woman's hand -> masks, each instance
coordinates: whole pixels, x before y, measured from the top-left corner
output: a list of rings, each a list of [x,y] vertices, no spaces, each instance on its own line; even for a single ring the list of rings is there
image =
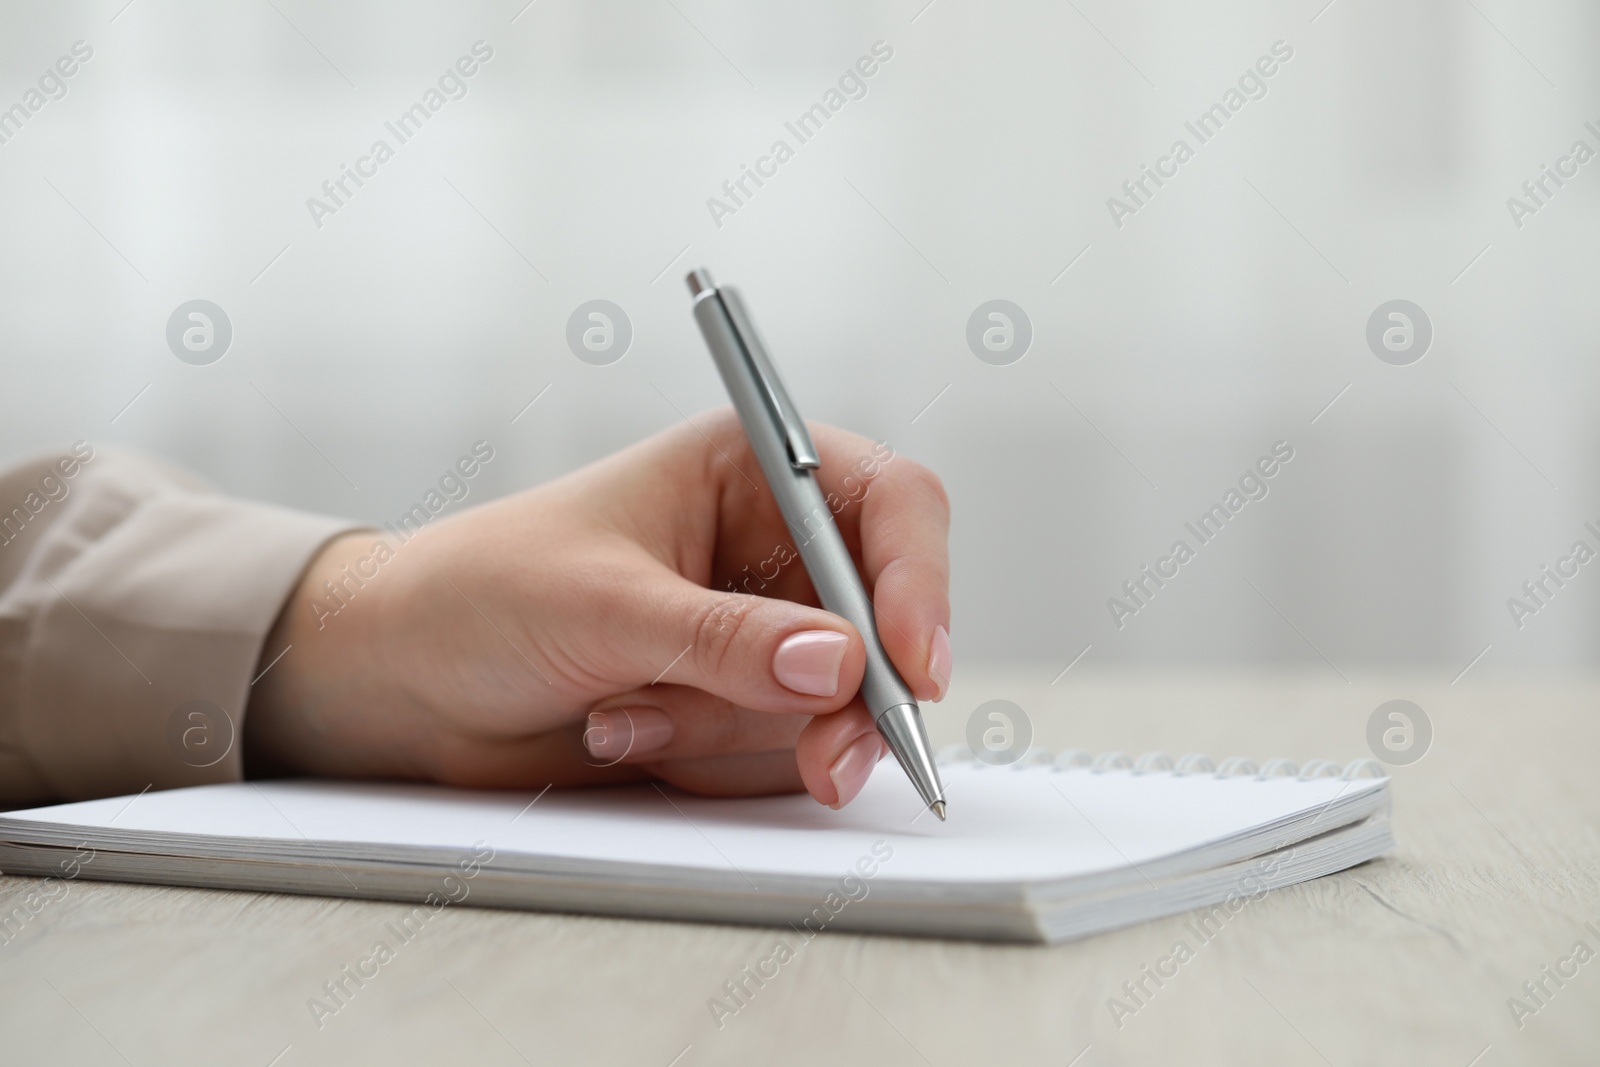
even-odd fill
[[[737,419],[725,411],[662,434],[554,482],[464,511],[402,542],[388,534],[354,533],[331,542],[313,561],[268,640],[262,662],[293,646],[254,688],[244,727],[245,756],[251,771],[418,778],[471,787],[523,788],[659,779],[698,793],[730,795],[806,790],[821,803],[840,807],[858,793],[886,749],[857,693],[866,653],[852,624],[822,610]],[[941,700],[949,680],[948,501],[936,476],[885,446],[831,427],[813,426],[822,461],[818,479],[874,599],[882,644],[919,700]]]

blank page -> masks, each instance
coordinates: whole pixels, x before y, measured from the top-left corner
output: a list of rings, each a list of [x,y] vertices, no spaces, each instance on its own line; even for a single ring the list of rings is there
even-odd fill
[[[731,872],[760,887],[762,877],[836,878],[883,840],[894,849],[878,878],[942,884],[1054,880],[1140,868],[1141,875],[1160,871],[1162,858],[1232,841],[1236,848],[1215,850],[1208,862],[1225,862],[1338,826],[1386,804],[1385,779],[1267,779],[1111,771],[993,768],[967,764],[943,768],[950,810],[946,824],[924,810],[896,765],[880,766],[858,799],[838,813],[799,795],[735,800],[701,798],[654,786],[527,793],[469,792],[430,786],[305,780],[207,786],[0,814],[0,834],[11,840],[67,841],[77,832],[103,847],[151,833],[180,836],[134,848],[187,854],[429,862],[428,850],[465,851],[481,840],[496,849],[495,869],[554,871],[603,868],[619,863]],[[1299,820],[1276,844],[1240,839]]]

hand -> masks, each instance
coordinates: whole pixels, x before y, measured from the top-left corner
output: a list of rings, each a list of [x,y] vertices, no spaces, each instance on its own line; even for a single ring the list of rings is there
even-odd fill
[[[658,778],[698,794],[737,795],[806,790],[821,803],[841,807],[858,793],[886,749],[857,693],[864,669],[864,644],[850,622],[822,610],[738,421],[727,410],[656,436],[564,478],[439,520],[403,544],[389,534],[355,533],[330,542],[311,564],[265,645],[262,662],[293,647],[255,686],[244,725],[244,753],[251,772],[416,778],[481,788],[537,788]],[[950,672],[946,494],[936,476],[886,447],[829,426],[811,428],[822,459],[819,481],[875,601],[880,638],[909,686],[922,701],[943,698]]]

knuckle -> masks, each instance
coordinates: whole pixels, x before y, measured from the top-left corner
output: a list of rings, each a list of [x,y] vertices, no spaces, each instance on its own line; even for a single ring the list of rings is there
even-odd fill
[[[713,431],[719,434],[738,432],[743,432],[735,409],[728,405],[720,405],[703,413],[701,420],[703,426],[709,431]]]
[[[674,430],[679,447],[698,457],[702,480],[711,485],[715,485],[732,473],[727,469],[730,462],[736,468],[741,467],[749,449],[748,438],[735,410],[730,406],[725,405],[696,413]]]
[[[694,417],[690,431],[703,448],[707,441],[725,451],[739,442],[746,440],[745,432],[736,412],[731,406],[723,405],[699,413]]]
[[[695,625],[694,655],[701,672],[713,676],[721,673],[729,653],[736,645],[754,607],[754,596],[728,593],[715,596],[702,609]]]
[[[884,478],[886,485],[894,485],[893,495],[919,509],[927,509],[931,516],[948,525],[950,521],[950,494],[944,490],[944,482],[934,472],[913,459],[897,458],[893,467],[886,467],[878,477]]]
[[[942,480],[929,468],[913,460],[902,459],[896,471],[899,475],[914,491],[917,495],[931,501],[943,518],[948,519],[950,512],[950,501]]]

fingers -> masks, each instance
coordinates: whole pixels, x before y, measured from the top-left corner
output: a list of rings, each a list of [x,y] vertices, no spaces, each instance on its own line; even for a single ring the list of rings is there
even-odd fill
[[[864,579],[875,603],[879,636],[894,663],[918,699],[939,700],[947,693],[951,670],[948,538],[950,503],[940,480],[926,468],[882,443],[824,424],[808,424],[822,461],[817,479],[847,545],[858,554]],[[721,487],[716,556],[711,584],[761,593],[762,597],[814,601],[814,594],[767,487],[745,469],[754,466],[743,431],[732,411],[724,410],[700,419],[695,428],[698,443],[684,435],[685,446],[706,452],[706,469]]]
[[[702,795],[724,797],[769,795],[801,791],[802,785],[792,750],[770,752],[704,757],[646,765],[646,769],[664,781],[681,789]]]
[[[802,732],[796,747],[796,762],[807,791],[821,803],[837,809],[849,803],[863,788],[877,763],[888,751],[864,703],[856,699],[844,710],[830,715],[814,717]]]
[[[634,579],[612,583],[610,642],[614,656],[628,663],[641,685],[663,682],[697,688],[737,706],[758,711],[808,715],[825,714],[841,708],[860,687],[866,654],[860,636],[848,622],[820,609],[782,600],[709,590],[658,566],[642,570]]]
[[[820,803],[839,809],[856,797],[887,750],[863,703],[856,699],[840,712],[811,718],[768,714],[735,707],[717,697],[685,687],[661,686],[626,695],[593,710],[587,722],[523,738],[440,736],[427,775],[445,784],[472,788],[515,789],[620,784],[656,777],[692,792],[715,796],[765,795],[805,789]]]
[[[824,492],[858,502],[856,508],[842,507],[837,514],[841,528],[859,542],[863,575],[873,596],[880,639],[896,666],[919,700],[941,700],[947,691],[951,672],[948,536],[950,508],[942,483],[931,471],[887,447],[824,425],[812,429],[822,455]]]
[[[788,789],[805,788],[819,803],[839,807],[856,797],[886,750],[863,702],[855,699],[839,712],[809,719],[751,711],[690,687],[661,684],[606,700],[591,710],[582,736],[589,763],[605,766],[640,766],[657,773],[666,766],[695,768],[693,779],[667,776],[669,780],[698,792],[736,793],[781,791],[776,784],[754,790],[744,772],[713,790],[709,768],[768,766],[762,762],[740,763],[734,757],[767,757],[779,752],[794,774],[783,779]]]
[[[783,751],[792,754],[808,718],[797,715],[778,715],[746,709],[717,696],[686,686],[656,685],[608,699],[590,709],[582,739],[591,762],[607,765],[618,763],[645,764],[710,757]]]

